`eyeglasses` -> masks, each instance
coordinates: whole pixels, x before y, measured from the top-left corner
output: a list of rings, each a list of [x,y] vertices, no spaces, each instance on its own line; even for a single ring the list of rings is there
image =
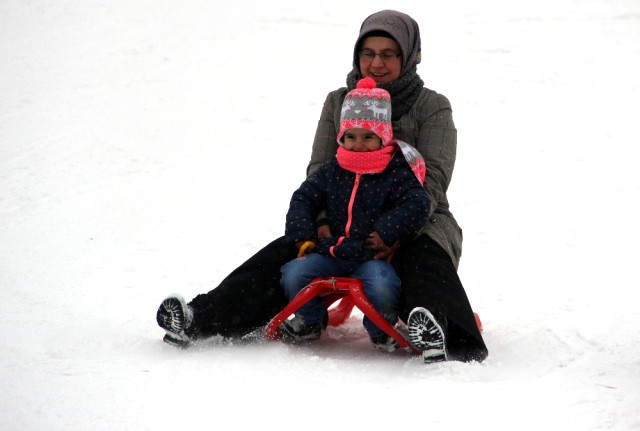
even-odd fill
[[[390,51],[384,51],[380,53],[376,53],[375,51],[369,49],[365,49],[358,52],[359,57],[370,61],[374,60],[376,56],[380,57],[380,61],[384,62],[392,60],[401,56],[401,54],[394,51],[388,50]]]

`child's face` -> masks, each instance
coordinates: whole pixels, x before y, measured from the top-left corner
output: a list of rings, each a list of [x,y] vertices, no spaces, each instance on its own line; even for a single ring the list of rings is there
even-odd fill
[[[343,135],[344,148],[350,151],[360,152],[373,151],[379,150],[382,146],[382,141],[380,137],[374,133],[366,129],[358,129],[352,128],[345,131]]]

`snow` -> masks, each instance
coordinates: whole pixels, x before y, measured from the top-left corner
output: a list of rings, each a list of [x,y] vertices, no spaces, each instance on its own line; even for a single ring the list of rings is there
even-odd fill
[[[490,357],[482,364],[445,363],[427,366],[403,352],[387,355],[372,350],[356,313],[344,326],[330,329],[318,343],[300,348],[262,340],[247,344],[214,339],[185,352],[164,344],[154,318],[159,301],[174,291],[189,298],[211,289],[236,266],[282,232],[289,196],[303,179],[316,124],[326,93],[344,84],[358,27],[367,14],[389,7],[389,2],[299,1],[32,1],[4,0],[0,10],[0,430],[150,430],[206,428],[387,429],[418,426],[430,429],[640,430],[640,324],[637,259],[640,182],[637,172],[640,57],[640,5],[636,0],[428,1],[395,1],[391,7],[411,14],[421,25],[424,60],[418,70],[428,86],[450,97],[459,134],[458,161],[448,197],[466,236],[460,274],[472,304],[482,319]]]

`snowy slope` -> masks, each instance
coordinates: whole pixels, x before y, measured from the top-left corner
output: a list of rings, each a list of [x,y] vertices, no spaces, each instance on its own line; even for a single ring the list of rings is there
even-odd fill
[[[638,267],[640,180],[637,175],[640,56],[640,3],[629,0],[534,0],[516,6],[507,0],[434,2],[396,1],[393,7],[411,14],[421,25],[424,61],[418,69],[428,86],[450,97],[459,133],[458,161],[450,192],[452,208],[466,234],[460,273],[474,308],[482,316],[490,357],[482,364],[448,363],[428,366],[401,352],[388,356],[372,350],[356,315],[312,346],[297,348],[276,342],[232,343],[214,339],[190,351],[178,351],[161,342],[162,332],[154,322],[156,307],[167,293],[178,292],[189,298],[212,288],[237,265],[282,232],[289,195],[302,181],[320,108],[327,92],[343,85],[359,24],[369,13],[389,7],[390,3],[259,1],[4,1],[0,3],[0,355],[0,430],[68,430],[259,429],[283,426],[298,429],[387,429],[417,425],[424,429],[629,430],[640,429],[640,327]]]

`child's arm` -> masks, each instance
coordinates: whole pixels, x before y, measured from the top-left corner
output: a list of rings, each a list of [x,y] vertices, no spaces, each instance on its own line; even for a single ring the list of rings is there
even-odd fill
[[[290,201],[289,209],[286,216],[285,235],[290,242],[300,244],[308,240],[315,240],[317,233],[316,218],[320,210],[325,207],[326,194],[325,177],[326,169],[320,169],[313,175],[303,182],[299,188],[294,192]]]

